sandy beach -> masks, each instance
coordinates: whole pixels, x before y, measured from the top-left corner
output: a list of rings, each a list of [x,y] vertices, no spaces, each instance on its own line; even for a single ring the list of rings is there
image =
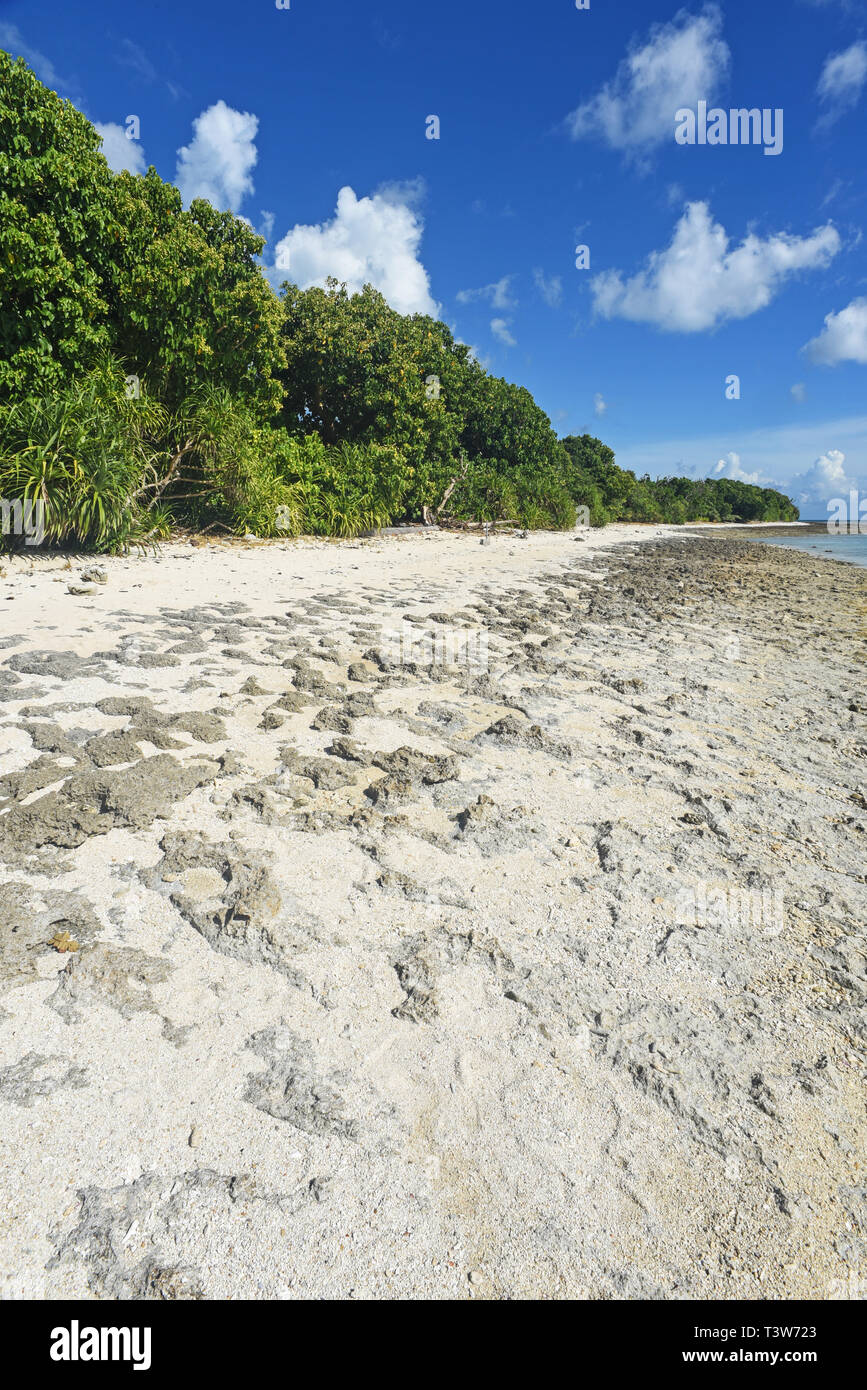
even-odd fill
[[[495,537],[416,533],[351,542],[174,543],[153,554],[103,559],[17,556],[0,561],[0,1163],[0,1298],[747,1299],[863,1297],[867,1288],[864,1084],[867,777],[867,573],[853,566],[684,528],[612,526],[602,531]]]

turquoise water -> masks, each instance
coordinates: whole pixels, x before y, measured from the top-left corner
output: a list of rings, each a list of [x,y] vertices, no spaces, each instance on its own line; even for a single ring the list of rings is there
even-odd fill
[[[766,533],[760,537],[763,543],[776,545],[803,550],[821,558],[828,558],[852,563],[867,568],[867,534],[846,534],[836,535],[813,531],[803,535],[788,535],[777,537],[772,537]]]

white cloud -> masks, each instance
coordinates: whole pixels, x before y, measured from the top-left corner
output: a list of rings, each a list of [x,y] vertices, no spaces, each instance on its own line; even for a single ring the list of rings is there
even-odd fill
[[[597,392],[594,397],[594,411],[597,417],[601,417],[604,416],[608,408],[607,404],[603,396]]]
[[[187,205],[195,198],[204,198],[219,210],[238,210],[245,196],[253,191],[251,172],[257,160],[255,138],[258,128],[257,116],[235,110],[221,100],[198,115],[193,124],[193,138],[189,145],[179,149],[175,180]]]
[[[381,183],[374,191],[374,195],[387,202],[397,206],[403,206],[413,208],[419,208],[427,195],[427,185],[423,176],[418,176],[414,179],[387,181]]]
[[[844,181],[840,179],[835,179],[831,187],[825,195],[820,204],[820,211],[836,199],[845,186]]]
[[[728,70],[729,48],[721,36],[722,14],[714,3],[693,16],[681,9],[670,22],[652,27],[645,42],[634,41],[613,78],[566,118],[573,139],[596,137],[616,149],[635,154],[667,141],[674,142],[675,114],[679,108],[695,106],[700,98],[712,103]]]
[[[273,229],[275,218],[275,213],[264,210],[260,210],[260,222],[256,229],[257,233],[265,239],[266,243],[270,241]]]
[[[492,332],[497,339],[506,345],[512,347],[516,346],[517,342],[509,330],[509,321],[503,318],[499,317],[491,320],[490,328]]]
[[[3,22],[0,26],[0,47],[8,52],[14,57],[22,57],[44,84],[52,88],[67,85],[59,76],[50,59],[39,50],[29,45],[15,25]]]
[[[103,141],[102,152],[112,170],[116,173],[126,170],[134,174],[143,174],[147,168],[144,152],[140,142],[128,138],[124,127],[116,123],[94,123],[96,129]]]
[[[275,268],[304,289],[314,285],[323,286],[329,275],[346,284],[350,294],[360,291],[367,282],[376,287],[397,312],[437,315],[440,309],[431,296],[429,276],[418,257],[424,222],[415,208],[396,199],[394,189],[358,199],[351,186],[340,189],[334,218],[319,225],[297,225],[284,236],[275,249]]]
[[[822,111],[818,124],[825,129],[856,105],[867,82],[867,44],[863,40],[854,43],[847,49],[828,58],[823,67],[817,88]]]
[[[555,308],[559,306],[562,298],[562,279],[558,276],[546,277],[542,270],[537,268],[533,271],[534,284],[542,298],[549,307]]]
[[[807,397],[807,391],[805,383],[794,383],[790,389],[791,395],[794,400],[799,403],[803,403]]]
[[[828,511],[828,503],[832,498],[847,497],[850,490],[858,490],[858,480],[848,475],[844,467],[846,456],[840,449],[829,449],[815,460],[810,468],[792,478],[788,489],[805,517],[825,518]]]
[[[758,471],[750,473],[744,470],[741,465],[741,456],[735,452],[729,452],[725,458],[719,460],[707,475],[713,479],[725,478],[759,486],[772,486],[772,479],[762,476]],[[701,473],[696,476],[706,476]]]
[[[824,319],[824,327],[818,336],[807,343],[803,349],[814,362],[825,365],[832,365],[849,360],[867,365],[867,296],[855,299],[838,313],[829,313]]]
[[[491,284],[477,289],[462,290],[457,292],[456,298],[459,303],[467,303],[477,300],[488,300],[494,309],[507,310],[515,306],[516,302],[510,292],[510,283],[513,277],[508,275]]]
[[[151,82],[155,81],[158,76],[156,69],[144,50],[137,44],[128,38],[122,38],[120,44],[120,51],[116,60],[122,65],[130,68],[146,81]]]
[[[665,331],[696,332],[714,328],[727,320],[745,318],[769,304],[785,279],[799,270],[824,267],[840,249],[840,238],[831,223],[802,239],[782,232],[763,239],[750,232],[741,244],[729,250],[729,238],[724,228],[713,220],[706,202],[688,203],[667,249],[650,254],[645,268],[625,281],[617,270],[597,275],[591,283],[595,310],[607,318],[618,317],[652,324]]]

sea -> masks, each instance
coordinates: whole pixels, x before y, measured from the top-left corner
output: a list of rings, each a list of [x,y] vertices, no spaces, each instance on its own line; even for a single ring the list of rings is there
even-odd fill
[[[823,558],[829,558],[867,568],[867,533],[829,533],[826,522],[820,521],[783,532],[755,527],[738,534],[763,543],[798,549]]]

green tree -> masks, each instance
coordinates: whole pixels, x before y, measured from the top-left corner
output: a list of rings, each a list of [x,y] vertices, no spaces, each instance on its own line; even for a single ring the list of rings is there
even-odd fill
[[[369,285],[352,296],[333,279],[324,288],[301,289],[284,283],[286,365],[283,417],[290,433],[316,433],[329,448],[339,444],[388,444],[402,453],[406,472],[405,513],[416,516],[440,502],[452,478],[459,475],[448,509],[457,516],[510,517],[523,510],[540,524],[557,524],[551,518],[570,514],[570,502],[561,482],[565,456],[549,420],[525,389],[489,376],[444,324],[425,315],[400,315],[388,306],[383,296]]]
[[[60,387],[75,373],[83,371],[110,341],[102,270],[119,231],[110,197],[112,175],[100,149],[100,136],[81,113],[43,86],[23,61],[0,50],[0,398]]]
[[[282,336],[283,310],[256,260],[265,241],[229,212],[218,212],[204,200],[194,200],[189,210],[183,208],[180,192],[150,169],[146,175],[119,174],[112,184],[112,201],[119,228],[106,270],[109,323],[113,351],[128,363],[130,372],[147,379],[150,389],[172,409],[201,386],[220,387],[259,409],[264,419],[276,417],[283,397],[278,374],[286,364]]]
[[[382,294],[368,285],[352,296],[332,278],[325,289],[315,287],[302,291],[287,281],[281,289],[285,311],[284,340],[286,353],[283,418],[289,433],[317,433],[326,445],[388,443],[405,455],[410,487],[407,505],[416,508],[434,502],[457,457],[461,412],[470,349],[456,342],[446,325],[423,315],[402,316],[389,307]]]
[[[571,494],[578,505],[585,505],[593,509],[593,501],[598,498],[607,520],[615,521],[627,518],[630,496],[635,496],[637,483],[634,473],[620,469],[616,464],[613,450],[595,437],[585,434],[581,436],[568,436],[561,441],[569,460],[568,484]]]
[[[565,463],[563,447],[552,428],[548,417],[536,403],[527,389],[488,375],[478,368],[475,377],[468,382],[463,404],[463,424],[459,442],[471,459],[498,460],[501,468],[508,472],[528,467],[543,472],[553,468],[562,474]]]

